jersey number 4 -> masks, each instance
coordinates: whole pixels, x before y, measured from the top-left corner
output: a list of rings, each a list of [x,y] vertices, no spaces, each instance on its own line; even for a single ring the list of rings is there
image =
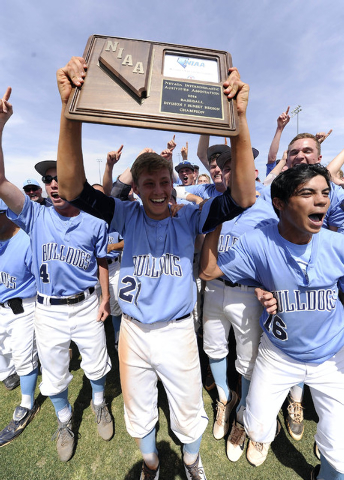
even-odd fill
[[[127,285],[119,290],[119,298],[124,301],[128,303],[133,303],[137,306],[137,301],[140,293],[141,287],[141,283],[137,281],[134,277],[128,276],[127,276],[122,279],[122,283]]]
[[[288,340],[288,336],[286,332],[286,325],[283,321],[278,315],[274,315],[270,314],[264,324],[264,328],[268,331],[272,333],[276,338],[282,341]]]
[[[44,263],[42,263],[40,269],[39,274],[40,272],[40,277],[43,283],[50,283],[50,277],[48,271],[48,264]]]

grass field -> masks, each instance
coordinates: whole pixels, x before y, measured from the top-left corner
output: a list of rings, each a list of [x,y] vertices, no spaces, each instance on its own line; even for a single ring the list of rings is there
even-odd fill
[[[74,456],[68,463],[61,463],[57,457],[55,442],[50,439],[56,429],[57,423],[53,407],[49,399],[39,395],[38,400],[42,409],[19,438],[0,450],[1,465],[0,480],[139,480],[142,460],[134,440],[126,433],[123,415],[123,405],[118,370],[118,361],[112,345],[112,328],[110,324],[106,324],[109,341],[108,346],[114,367],[107,377],[106,397],[115,420],[115,434],[110,442],[105,442],[97,436],[95,420],[90,407],[91,393],[90,385],[80,367],[80,360],[76,351],[70,365],[74,377],[69,390],[69,398],[74,410],[75,429],[77,444]],[[205,406],[209,419],[209,424],[204,434],[201,446],[202,460],[208,480],[286,480],[309,479],[312,466],[319,463],[313,453],[314,436],[317,418],[307,389],[305,396],[305,433],[301,442],[295,442],[285,430],[283,412],[279,412],[283,429],[272,445],[266,461],[263,465],[257,468],[250,466],[244,455],[234,464],[228,461],[225,450],[226,440],[216,441],[211,434],[214,415],[215,390],[209,393],[205,389],[203,393]],[[159,389],[159,408],[160,418],[157,430],[157,444],[161,463],[160,480],[186,480],[181,457],[181,446],[178,440],[169,429],[167,399],[164,391],[160,384]],[[0,383],[1,406],[0,411],[0,429],[8,424],[15,408],[20,401],[20,388],[8,393]],[[204,365],[204,353],[201,358]]]

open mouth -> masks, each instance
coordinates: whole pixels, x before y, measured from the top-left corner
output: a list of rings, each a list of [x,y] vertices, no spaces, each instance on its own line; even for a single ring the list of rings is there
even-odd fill
[[[50,196],[55,199],[59,199],[60,197],[58,193],[56,192],[51,192]]]
[[[151,203],[152,202],[156,204],[161,204],[165,202],[165,199],[151,199]]]
[[[307,217],[310,219],[312,223],[318,224],[322,224],[325,214],[323,213],[313,213],[315,214],[311,214]]]

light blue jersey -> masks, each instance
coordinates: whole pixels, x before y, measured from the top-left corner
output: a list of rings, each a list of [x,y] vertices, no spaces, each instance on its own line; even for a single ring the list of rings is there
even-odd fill
[[[278,219],[270,203],[258,197],[255,204],[233,219],[222,224],[222,227],[218,245],[218,255],[220,256],[230,249],[244,233],[249,232],[255,228],[259,228],[270,223],[277,223]],[[244,282],[244,284],[253,285],[252,282]],[[229,280],[231,280],[224,275],[222,278]]]
[[[3,303],[13,298],[30,298],[35,296],[37,292],[35,279],[31,271],[32,257],[29,237],[23,230],[19,230],[12,238],[4,242],[0,241],[0,303]]]
[[[108,245],[110,245],[118,243],[124,239],[115,231],[109,230],[108,233]],[[117,258],[121,256],[122,251],[112,250],[111,251],[107,253],[107,258],[112,259],[113,259]]]
[[[295,360],[303,362],[321,363],[330,358],[344,346],[344,336],[343,307],[338,298],[338,287],[344,290],[344,253],[342,236],[323,228],[318,234],[313,235],[311,256],[305,274],[286,246],[286,242],[279,233],[277,225],[270,225],[243,235],[230,250],[219,257],[218,264],[220,268],[232,282],[253,281],[260,283],[268,290],[274,292],[278,301],[278,314],[271,316],[263,315],[260,320],[261,325],[271,342]]]
[[[196,300],[196,289],[193,273],[194,243],[197,234],[201,233],[212,202],[208,201],[201,211],[195,205],[187,205],[180,210],[175,217],[170,217],[157,221],[150,218],[145,214],[143,207],[134,202],[122,202],[115,198],[115,214],[110,225],[123,236],[125,242],[122,257],[119,286],[119,304],[124,313],[135,318],[141,322],[149,324],[160,321],[167,321],[180,318],[188,314],[193,310]]]
[[[22,212],[17,217],[12,211],[8,210],[8,217],[30,235],[32,254],[32,270],[36,279],[38,293],[49,296],[71,296],[83,291],[97,284],[97,257],[101,258],[107,256],[107,235],[105,222],[83,212],[74,217],[65,217],[58,214],[54,207],[45,207],[33,202],[26,196]]]
[[[200,185],[196,185],[188,186],[184,187],[186,192],[191,193],[200,197],[206,200],[220,195],[223,193],[216,190],[215,184],[198,184]]]

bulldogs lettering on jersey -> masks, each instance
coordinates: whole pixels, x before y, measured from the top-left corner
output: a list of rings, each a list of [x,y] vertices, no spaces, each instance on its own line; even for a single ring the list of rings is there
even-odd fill
[[[138,277],[142,276],[156,278],[160,277],[162,275],[179,276],[179,277],[183,275],[182,270],[180,263],[180,257],[172,254],[166,253],[162,257],[158,258],[153,258],[151,254],[145,255],[133,256],[134,270],[133,275]]]
[[[79,248],[67,247],[64,245],[59,245],[55,243],[42,244],[42,262],[48,262],[52,260],[58,260],[82,269],[87,270],[90,264],[91,255]]]

